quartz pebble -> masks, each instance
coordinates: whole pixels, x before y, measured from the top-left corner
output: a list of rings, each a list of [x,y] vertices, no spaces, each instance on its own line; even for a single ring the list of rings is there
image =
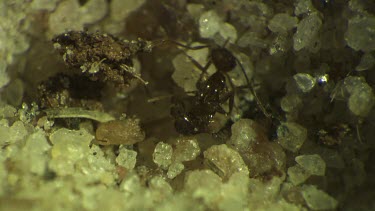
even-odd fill
[[[23,164],[25,164],[24,168],[30,168],[30,172],[34,173],[41,176],[44,174],[47,166],[47,161],[49,157],[48,153],[51,148],[51,146],[47,141],[45,134],[42,130],[38,130],[28,136],[26,140],[26,143],[22,150],[21,156],[23,159],[21,160],[27,161]]]
[[[108,6],[107,1],[103,0],[90,0],[85,4],[81,6],[78,1],[74,0],[68,0],[60,3],[58,5],[54,12],[49,16],[48,26],[50,31],[48,36],[54,36],[54,35],[63,33],[69,30],[82,30],[85,24],[95,23],[100,20],[106,15],[108,10]],[[65,14],[69,14],[68,16]]]
[[[304,48],[314,45],[318,38],[318,34],[322,25],[322,21],[318,13],[312,13],[306,17],[301,20],[297,27],[297,31],[294,35],[293,39],[294,41],[294,45],[293,45],[295,50],[298,51]]]
[[[250,193],[251,193],[249,202],[250,210],[256,210],[255,208],[260,205],[267,206],[271,205],[273,200],[277,197],[280,192],[280,187],[283,182],[285,179],[285,177],[272,177],[272,178],[266,181],[260,179],[250,178],[249,185]]]
[[[293,76],[293,77],[295,81],[296,82],[298,87],[302,92],[306,93],[312,90],[312,89],[315,85],[315,78],[310,75],[311,74],[303,73],[298,73]]]
[[[221,187],[220,195],[221,199],[218,203],[217,206],[220,210],[226,211],[239,210],[244,210],[248,208],[247,202],[249,195],[248,191],[249,183],[249,179],[247,175],[240,172],[237,172],[232,175],[227,182],[222,184]]]
[[[0,146],[8,145],[9,144],[13,144],[21,140],[26,136],[28,135],[28,132],[25,127],[24,123],[20,121],[15,121],[11,127],[10,127],[7,125],[0,125]]]
[[[370,69],[373,67],[374,67],[375,63],[375,59],[374,55],[371,54],[373,53],[365,53],[361,58],[361,59],[360,63],[355,67],[356,71],[362,71]]]
[[[364,87],[355,90],[349,99],[348,104],[349,109],[356,115],[359,116],[364,117],[368,115],[374,105],[375,101],[375,97],[372,88],[366,84]]]
[[[172,61],[175,69],[174,73],[172,74],[172,78],[176,84],[182,88],[187,92],[196,91],[196,83],[199,79],[200,74],[198,70],[195,69],[193,63],[189,61],[189,60],[186,56],[182,54],[178,54]],[[187,71],[187,70],[191,70],[192,71]]]
[[[285,122],[280,125],[277,130],[278,141],[281,146],[286,149],[293,152],[297,152],[301,147],[305,141],[307,137],[307,129],[302,126],[296,123],[292,122]]]
[[[226,22],[221,24],[220,25],[219,33],[224,41],[229,40],[231,42],[233,42],[237,40],[237,33],[236,28],[232,25]]]
[[[17,111],[13,106],[7,105],[0,105],[0,119],[5,118],[14,117]]]
[[[8,83],[10,79],[7,73],[7,67],[15,61],[17,55],[20,55],[29,49],[30,45],[28,37],[28,30],[30,23],[30,16],[26,16],[28,4],[23,2],[18,2],[0,1],[1,14],[0,19],[1,26],[0,35],[0,87],[2,87]],[[19,71],[21,74],[23,70],[19,66],[15,68]],[[17,63],[23,60],[17,60]]]
[[[303,168],[308,172],[313,175],[322,176],[326,175],[325,174],[326,165],[324,160],[318,155],[316,154],[312,154],[314,155],[305,155],[297,156],[295,159],[296,162]]]
[[[348,96],[352,95],[356,90],[363,88],[366,84],[367,85],[365,80],[363,77],[351,76],[350,76],[345,78],[344,83],[345,91],[350,95]]]
[[[229,23],[224,22],[221,17],[217,14],[215,10],[210,10],[201,14],[200,18],[199,19],[199,30],[201,37],[206,38],[216,38],[214,37],[217,33],[221,36],[220,38],[225,41],[226,40],[235,41],[237,38],[237,32],[235,27]]]
[[[165,198],[173,193],[173,190],[169,183],[166,180],[160,176],[154,176],[150,181],[149,186],[150,184],[150,189],[154,191],[157,191],[159,195],[163,198]]]
[[[297,26],[298,20],[296,17],[293,17],[288,14],[284,13],[277,13],[270,21],[268,27],[272,32],[279,33],[287,33],[287,32]]]
[[[272,42],[269,49],[269,53],[272,55],[278,56],[283,54],[292,47],[291,42],[288,35],[284,34],[278,34]]]
[[[194,160],[200,153],[200,148],[198,143],[196,139],[194,138],[179,138],[176,143],[176,148],[174,149],[173,156],[173,161],[176,162],[181,162]]]
[[[51,36],[63,33],[66,29],[73,30],[82,30],[83,27],[82,22],[76,20],[79,20],[80,11],[79,13],[79,5],[78,1],[73,0],[69,0],[67,1],[61,2],[52,14],[50,15],[49,20],[49,27],[51,31]],[[66,14],[71,14],[67,17]]]
[[[363,78],[360,77],[350,76],[344,80],[344,85],[347,91],[350,95],[348,101],[348,106],[349,108],[355,115],[363,117],[367,116],[368,114],[371,110],[375,103],[375,98],[374,93],[372,89],[366,82]]]
[[[159,142],[156,146],[154,150],[153,157],[153,161],[160,167],[164,169],[168,169],[169,166],[172,162],[172,157],[173,151],[172,146],[163,142]]]
[[[302,195],[306,202],[306,203],[310,209],[315,210],[332,210],[337,208],[338,202],[332,197],[323,191],[319,190],[315,186],[311,185],[304,185],[302,188]]]
[[[312,4],[311,0],[298,0],[295,2],[297,2],[294,13],[298,16],[302,14],[310,13],[316,10]]]
[[[232,134],[231,138],[230,139],[227,143],[227,144],[232,146],[236,148],[235,149],[239,150],[243,149],[247,149],[252,145],[256,144],[258,135],[253,126],[252,128],[252,125],[256,123],[252,120],[248,119],[240,119],[240,120],[234,123],[231,128]]]
[[[361,50],[367,52],[369,52],[375,50],[375,44],[374,40],[375,34],[375,30],[373,30],[375,27],[375,17],[373,16],[356,16],[350,19],[349,19],[347,32],[345,34],[345,39],[348,45],[352,48],[357,51]]]
[[[208,166],[220,176],[223,178],[229,178],[233,173],[238,172],[242,172],[246,174],[247,175],[249,175],[249,171],[247,166],[246,165],[238,152],[230,148],[227,145],[224,144],[220,145],[214,145],[204,152],[204,156],[207,162],[208,162]]]
[[[167,176],[170,179],[172,179],[179,175],[184,169],[184,165],[181,163],[175,162],[171,164],[168,169]]]
[[[115,170],[115,162],[105,155],[101,148],[97,145],[92,145],[88,153],[83,154],[83,158],[78,160],[73,166],[75,169],[75,175],[80,179],[82,184],[90,184],[97,183],[106,185],[110,186],[115,184],[115,178],[117,178],[118,174]]]
[[[231,146],[239,152],[242,158],[246,164],[252,177],[266,175],[280,175],[280,172],[284,172],[285,162],[285,154],[282,148],[276,143],[269,141],[265,133],[265,131],[262,127],[252,120],[248,119],[241,119],[232,125],[232,134],[231,138],[227,141],[227,145]]]
[[[199,29],[201,37],[205,38],[209,38],[214,36],[217,32],[219,32],[222,20],[214,10],[210,10],[206,12],[205,12],[200,16],[199,23]]]
[[[50,134],[50,140],[53,145],[51,152],[51,159],[49,163],[49,167],[59,175],[66,175],[73,174],[75,170],[74,164],[85,157],[90,151],[89,144],[94,137],[85,130],[73,131],[75,130],[69,130],[65,128],[61,128]]]
[[[75,21],[79,21],[83,23],[83,24],[87,24],[94,23],[101,20],[107,13],[108,11],[108,4],[106,0],[89,0],[91,1],[87,1],[84,5],[81,5],[79,9],[80,15],[80,19]]]
[[[264,48],[264,49],[268,47],[268,42],[267,42],[260,37],[260,35],[255,32],[249,31],[247,32],[245,32],[238,40],[238,45],[241,47],[246,47],[250,46],[251,47]]]
[[[134,172],[132,172],[122,181],[119,187],[120,190],[128,194],[135,194],[138,192],[142,191],[142,187],[139,176]]]
[[[123,147],[119,149],[119,154],[116,158],[116,163],[124,167],[128,170],[130,170],[134,168],[136,163],[137,152],[133,150],[125,149],[127,148]]]
[[[301,106],[302,102],[302,99],[298,96],[300,95],[293,94],[291,95],[287,95],[282,98],[281,103],[281,108],[286,112],[291,112],[296,111],[297,108]]]
[[[222,183],[222,181],[220,177],[210,170],[195,170],[193,171],[188,173],[186,176],[184,187],[186,191],[191,193],[192,197],[202,199],[204,203],[212,206],[215,202],[213,201],[216,200],[220,194],[220,187]]]
[[[305,181],[312,175],[303,168],[299,165],[294,165],[296,166],[289,167],[287,172],[290,180],[294,185],[298,185],[305,182]]]

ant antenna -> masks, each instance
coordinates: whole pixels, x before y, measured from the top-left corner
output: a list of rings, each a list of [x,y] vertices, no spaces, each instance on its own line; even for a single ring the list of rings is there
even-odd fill
[[[177,46],[182,47],[186,49],[193,50],[197,50],[205,48],[207,48],[210,46],[206,45],[194,46],[194,47],[186,45],[174,40],[168,39],[162,39],[164,40],[160,40],[154,41],[152,43],[152,48],[156,46],[158,46],[168,44],[173,44]]]
[[[152,41],[151,48],[162,45],[171,44],[187,49],[192,50],[198,50],[209,47],[208,45],[204,45],[194,46],[194,47],[186,45],[174,40],[168,39],[164,39],[160,40]],[[188,57],[192,62],[195,66],[202,70],[207,70],[211,63],[211,61],[208,63],[203,67],[196,61],[184,51],[183,50],[184,55]],[[173,97],[175,95],[167,95],[163,96],[158,96],[147,100],[148,103],[151,103],[166,99]],[[142,81],[144,81],[140,78],[137,79],[139,79]],[[201,81],[201,78],[198,80]],[[191,92],[186,92],[189,93]]]

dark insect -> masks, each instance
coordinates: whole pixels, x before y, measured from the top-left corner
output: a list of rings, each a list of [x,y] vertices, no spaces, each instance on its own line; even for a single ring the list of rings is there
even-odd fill
[[[172,103],[171,114],[175,121],[175,128],[178,133],[186,135],[191,135],[201,133],[206,133],[210,132],[210,125],[213,121],[215,113],[227,114],[221,106],[221,105],[229,100],[229,112],[232,111],[234,99],[234,93],[236,89],[232,83],[227,73],[231,71],[236,67],[237,63],[240,65],[248,84],[248,88],[253,89],[241,64],[233,54],[227,49],[223,47],[216,47],[211,50],[210,56],[210,60],[206,66],[202,67],[195,61],[189,57],[192,62],[199,68],[202,70],[203,75],[211,63],[215,66],[217,71],[205,81],[199,80],[196,85],[197,89],[194,96],[189,96],[181,99],[173,98]],[[231,90],[229,90],[226,84],[226,77],[228,78],[231,85]],[[264,112],[266,114],[265,109]]]

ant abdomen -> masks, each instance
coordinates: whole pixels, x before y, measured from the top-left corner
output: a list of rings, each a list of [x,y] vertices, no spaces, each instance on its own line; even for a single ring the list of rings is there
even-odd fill
[[[174,125],[177,132],[181,134],[188,135],[192,135],[205,132],[208,132],[208,123],[212,117],[211,113],[212,113],[211,109],[206,109],[208,108],[204,106],[198,101],[196,101],[195,97],[189,97],[185,99],[179,99],[173,98],[173,105],[171,108],[170,113],[174,120]]]
[[[207,79],[207,81],[203,82],[204,83],[198,85],[198,97],[199,97],[201,101],[208,102],[219,102],[220,98],[220,95],[226,90],[226,86],[225,81],[226,81],[225,77],[222,73],[218,72],[216,72]]]

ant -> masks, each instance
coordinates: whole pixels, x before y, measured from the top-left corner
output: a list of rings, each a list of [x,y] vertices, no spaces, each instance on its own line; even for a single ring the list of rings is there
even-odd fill
[[[66,64],[73,69],[74,73],[82,75],[92,81],[97,81],[105,84],[110,83],[115,85],[115,87],[127,87],[131,79],[136,78],[147,85],[147,82],[142,79],[138,74],[135,74],[132,62],[132,58],[140,52],[149,52],[155,47],[165,43],[170,42],[185,48],[195,50],[208,47],[204,46],[189,47],[169,39],[151,42],[140,39],[132,42],[122,40],[110,35],[97,33],[77,32],[72,31],[57,36],[53,39],[55,47],[63,57]],[[201,76],[196,85],[197,90],[193,96],[189,96],[182,99],[173,99],[173,104],[170,113],[175,120],[175,127],[178,132],[186,135],[206,132],[210,132],[210,123],[212,123],[216,113],[226,114],[221,105],[229,100],[229,113],[231,113],[234,102],[234,95],[236,90],[228,74],[231,71],[239,64],[245,76],[248,86],[251,90],[264,114],[268,114],[258,99],[242,65],[234,55],[224,47],[216,47],[211,49],[209,62],[203,67],[192,58],[188,56],[189,58],[202,72]],[[206,80],[201,79],[211,64],[215,66],[217,71]],[[229,92],[226,82],[227,77],[232,89]],[[228,43],[227,39],[224,46]]]
[[[229,100],[229,113],[232,112],[234,101],[234,95],[237,90],[227,74],[231,71],[239,64],[244,75],[247,83],[257,102],[258,106],[267,117],[271,117],[261,103],[256,94],[253,87],[248,78],[242,65],[239,61],[226,47],[216,47],[211,49],[209,62],[203,67],[190,56],[186,55],[198,68],[202,70],[202,74],[196,85],[197,90],[193,96],[187,96],[184,100],[173,98],[172,101],[173,105],[170,113],[175,120],[175,128],[178,133],[185,135],[192,135],[200,133],[210,132],[210,123],[212,123],[216,113],[227,114],[221,106],[221,105]],[[217,71],[206,80],[207,81],[202,82],[202,76],[211,64],[212,63],[215,67]],[[179,46],[187,47],[189,49],[200,49],[207,46],[188,47],[180,44]],[[227,77],[233,91],[229,91],[226,82]],[[224,43],[224,46],[227,44],[228,40]]]

